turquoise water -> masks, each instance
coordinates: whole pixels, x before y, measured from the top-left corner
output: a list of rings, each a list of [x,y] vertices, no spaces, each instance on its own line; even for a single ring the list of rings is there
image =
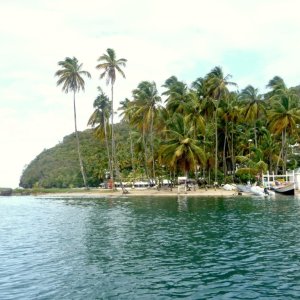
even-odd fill
[[[278,197],[274,199],[246,198],[156,198],[42,199],[31,197],[1,197],[0,202],[0,299],[182,299],[300,299],[300,200],[295,197]]]

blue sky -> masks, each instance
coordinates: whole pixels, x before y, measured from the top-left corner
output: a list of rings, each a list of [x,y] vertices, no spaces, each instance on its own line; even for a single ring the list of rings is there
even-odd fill
[[[77,95],[78,129],[82,130],[86,129],[86,123],[93,110],[92,105],[97,93],[97,86],[101,86],[105,91],[110,92],[103,81],[99,81],[99,73],[95,68],[97,58],[109,48],[115,49],[118,57],[129,59],[125,70],[126,79],[118,78],[115,87],[116,109],[118,102],[131,95],[131,92],[141,80],[154,80],[159,88],[169,76],[174,75],[189,84],[198,77],[203,76],[217,65],[222,66],[224,73],[232,75],[240,90],[248,84],[252,84],[263,92],[268,81],[275,75],[281,76],[289,86],[299,85],[300,21],[298,14],[300,6],[299,0],[254,0],[250,1],[236,0],[203,1],[199,0],[172,1],[168,0],[117,0],[113,1],[91,0],[82,1],[60,0],[45,1],[41,0],[0,0],[0,53],[1,57],[0,86],[0,138],[1,142],[0,155],[0,186],[18,187],[20,175],[25,165],[35,158],[43,149],[52,147],[74,130],[72,104],[72,95],[64,94],[56,85],[54,74],[58,67],[57,62],[68,56],[75,56],[83,64],[83,68],[91,73],[92,79],[86,81],[86,91]]]

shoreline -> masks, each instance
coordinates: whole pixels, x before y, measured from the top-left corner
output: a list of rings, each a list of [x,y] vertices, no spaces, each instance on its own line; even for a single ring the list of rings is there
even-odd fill
[[[165,196],[169,197],[186,196],[200,197],[213,196],[234,196],[238,195],[237,190],[228,191],[221,188],[211,189],[198,189],[185,192],[184,190],[179,190],[175,187],[172,191],[168,190],[146,189],[137,189],[139,188],[131,189],[126,189],[128,193],[123,194],[121,189],[117,189],[116,191],[100,189],[94,189],[78,191],[62,193],[49,193],[33,194],[33,196],[45,197],[49,197],[53,198],[58,197],[94,197],[98,198],[109,197],[131,197],[140,196],[145,197],[156,196],[161,197]]]

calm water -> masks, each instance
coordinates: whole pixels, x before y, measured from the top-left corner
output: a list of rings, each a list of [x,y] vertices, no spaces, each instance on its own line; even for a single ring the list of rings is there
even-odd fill
[[[299,198],[279,197],[272,200],[256,198],[138,198],[68,199],[40,199],[32,197],[1,197],[0,202],[0,299],[187,299],[300,299],[300,202]]]

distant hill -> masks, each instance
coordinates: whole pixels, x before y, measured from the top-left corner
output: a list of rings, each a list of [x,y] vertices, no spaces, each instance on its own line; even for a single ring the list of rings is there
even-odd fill
[[[295,90],[296,94],[300,97],[300,85],[294,87],[291,89]]]
[[[75,133],[63,137],[63,141],[52,148],[45,150],[41,153],[27,166],[22,175],[20,181],[20,186],[25,188],[40,187],[50,188],[51,187],[80,187],[84,185],[81,176],[76,145]],[[98,186],[103,179],[105,170],[107,166],[107,159],[104,144],[95,138],[91,129],[79,132],[79,136],[83,160],[86,171],[89,186]]]

